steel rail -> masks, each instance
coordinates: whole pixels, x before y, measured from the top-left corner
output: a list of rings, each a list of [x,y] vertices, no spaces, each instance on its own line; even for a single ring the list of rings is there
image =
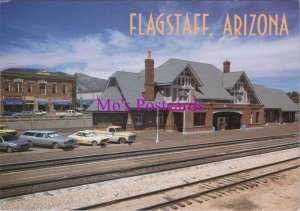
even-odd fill
[[[254,137],[255,138],[237,139],[224,141],[220,141],[209,143],[205,143],[195,144],[180,146],[164,147],[147,149],[143,150],[136,150],[119,152],[111,153],[97,154],[81,156],[65,157],[61,158],[40,160],[36,161],[22,162],[18,162],[6,164],[0,164],[0,172],[7,172],[20,170],[27,169],[25,170],[40,168],[58,166],[72,164],[89,162],[101,160],[108,160],[115,159],[132,157],[146,155],[151,155],[164,153],[171,152],[180,152],[180,151],[220,146],[235,145],[243,143],[249,143],[270,140],[294,137],[299,137],[299,134],[294,133],[292,134],[285,134],[272,136]]]
[[[144,198],[150,196],[159,194],[174,190],[201,184],[207,182],[212,182],[216,180],[225,178],[244,173],[261,169],[268,167],[286,163],[289,162],[299,160],[298,156],[297,158],[293,158],[268,164],[247,169],[238,171],[217,176],[206,179],[191,182],[187,184],[183,184],[145,193],[135,195],[118,199],[113,200],[86,206],[75,209],[76,210],[86,210],[98,208],[104,208],[111,205],[117,204],[123,202]],[[190,199],[191,198],[196,198],[202,195],[222,190],[227,188],[236,186],[245,183],[269,176],[275,174],[276,174],[299,167],[299,162],[298,164],[282,169],[266,174],[256,176],[255,178],[248,179],[244,179],[240,181],[229,184],[231,185],[220,186],[216,188],[209,189],[209,190],[179,198],[163,203],[159,203],[151,206],[144,207],[138,210],[152,210],[163,207]]]
[[[4,198],[44,191],[54,190],[59,188],[63,188],[70,187],[104,181],[133,176],[141,175],[186,167],[230,159],[242,157],[275,151],[294,148],[299,147],[299,143],[293,143],[285,144],[273,146],[257,147],[240,151],[236,151],[224,154],[225,153],[214,154],[207,156],[199,158],[200,157],[195,158],[187,159],[179,161],[165,161],[161,163],[153,163],[137,167],[133,167],[124,169],[119,169],[105,172],[97,173],[93,173],[86,175],[76,175],[68,177],[47,179],[40,181],[25,182],[25,183],[15,185],[1,186],[0,189],[0,194],[1,198]]]

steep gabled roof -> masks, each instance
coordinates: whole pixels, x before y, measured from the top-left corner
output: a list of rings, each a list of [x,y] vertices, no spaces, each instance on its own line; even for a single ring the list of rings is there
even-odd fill
[[[223,87],[226,89],[231,89],[236,83],[244,73],[244,71],[236,71],[238,72],[234,72],[224,73],[223,76]]]
[[[125,107],[124,104],[121,103],[123,98],[118,88],[116,87],[108,87],[101,95],[100,97],[99,97],[101,101],[103,106],[105,106],[106,103],[109,99],[111,103],[111,107],[114,102],[120,102],[121,107],[120,110],[121,111],[125,111]],[[101,106],[98,110],[98,100],[94,100],[91,105],[87,108],[87,111],[103,111],[102,110]]]
[[[223,72],[218,69],[214,65],[202,63],[183,60],[177,59],[170,59],[163,64],[155,69],[155,79],[154,79],[157,84],[162,84],[169,83],[173,82],[180,73],[185,70],[186,67],[191,67],[191,71],[193,71],[196,76],[200,79],[199,83],[204,86],[200,87],[203,94],[201,99],[229,100],[235,100],[222,86]]]
[[[263,104],[265,109],[280,109],[283,111],[297,111],[298,109],[296,104],[292,102],[292,100],[288,97],[286,93],[285,93],[281,90],[277,89],[265,88],[264,86],[258,85],[253,85],[254,87],[254,89],[261,103],[262,104]]]

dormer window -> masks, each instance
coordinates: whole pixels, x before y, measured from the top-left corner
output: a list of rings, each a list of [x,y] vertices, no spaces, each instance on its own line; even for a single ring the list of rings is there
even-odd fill
[[[179,101],[184,102],[188,102],[189,100],[189,96],[187,92],[183,91],[179,92],[179,99],[178,97]]]

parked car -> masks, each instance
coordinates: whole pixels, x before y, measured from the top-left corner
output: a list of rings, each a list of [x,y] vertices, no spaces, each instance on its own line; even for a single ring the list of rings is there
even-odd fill
[[[106,135],[98,134],[94,132],[90,131],[79,131],[73,134],[68,136],[68,137],[73,138],[79,141],[78,142],[78,143],[83,144],[88,144],[94,146],[100,145],[105,147],[109,139]]]
[[[3,116],[12,116],[12,114],[16,113],[16,111],[4,111],[0,114]]]
[[[16,135],[17,133],[17,131],[13,129],[9,129],[8,127],[4,125],[0,125],[0,134],[1,134]]]
[[[17,112],[11,115],[14,117],[26,117],[39,116],[39,114],[38,114],[33,111],[20,111],[22,112]]]
[[[41,130],[28,130],[30,131],[25,131],[23,135],[20,136],[20,138],[28,141],[33,146],[47,146],[51,147],[55,149],[61,148],[72,147],[76,144],[77,144],[77,140],[73,138],[66,137],[59,134],[55,131]]]
[[[46,111],[38,110],[33,112],[35,112],[35,115],[42,116],[47,115],[47,112]]]
[[[77,112],[74,110],[67,110],[63,112],[58,112],[57,111],[56,116],[63,117],[78,117],[82,116],[82,113],[81,112]]]
[[[105,135],[110,138],[109,139],[110,142],[116,142],[121,144],[124,143],[128,143],[130,144],[136,140],[136,134],[132,132],[125,132],[121,126],[110,126],[104,131],[98,130],[94,130],[92,131],[98,134],[102,134]]]
[[[20,139],[19,140],[17,136],[13,136],[5,134],[0,134],[0,149],[3,150],[4,150],[9,153],[16,151],[25,151],[29,149],[30,145],[27,141]]]

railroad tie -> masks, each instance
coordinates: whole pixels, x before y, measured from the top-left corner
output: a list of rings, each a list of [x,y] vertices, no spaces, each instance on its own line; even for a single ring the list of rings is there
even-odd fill
[[[197,198],[193,198],[192,200],[201,204],[202,202],[203,204],[203,201]]]
[[[191,205],[193,203],[191,202],[187,200],[188,201],[185,201],[186,204]]]
[[[185,207],[185,205],[184,204],[180,202],[176,202],[176,206],[177,205],[181,207]]]
[[[178,209],[178,207],[174,205],[168,205],[173,209]]]
[[[211,198],[216,199],[217,197],[211,194],[207,194],[205,195]]]

